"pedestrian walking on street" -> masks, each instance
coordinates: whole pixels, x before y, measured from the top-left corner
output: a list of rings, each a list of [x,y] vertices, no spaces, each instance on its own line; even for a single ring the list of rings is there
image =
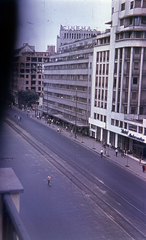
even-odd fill
[[[102,148],[100,154],[101,152],[101,159],[103,156],[103,150]]]
[[[116,156],[117,158],[118,150],[118,149],[115,150]]]
[[[48,182],[48,185],[51,186],[51,176],[49,174],[47,178]]]
[[[145,165],[143,165],[142,167],[143,173],[145,170]]]
[[[141,159],[139,159],[139,165],[141,165]]]

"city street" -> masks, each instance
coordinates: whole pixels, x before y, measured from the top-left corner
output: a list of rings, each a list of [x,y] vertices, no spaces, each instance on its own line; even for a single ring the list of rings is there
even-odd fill
[[[31,238],[36,240],[55,239],[85,239],[89,240],[96,239],[131,239],[131,236],[118,225],[111,216],[107,214],[90,199],[84,192],[79,189],[67,178],[59,171],[44,157],[19,135],[6,124],[4,123],[1,132],[1,145],[0,158],[6,158],[0,161],[0,167],[12,167],[24,187],[24,193],[21,194],[21,206],[20,215]],[[145,198],[146,196],[145,181],[132,173],[125,170],[118,165],[110,161],[105,158],[101,159],[100,155],[82,146],[54,130],[53,127],[49,127],[33,119],[29,118],[25,112],[21,112],[15,109],[8,109],[9,116],[13,121],[32,135],[37,136],[48,144],[49,148],[56,154],[60,153],[62,158],[75,161],[80,166],[87,170],[101,182],[107,188],[106,191],[101,191],[104,199],[111,197],[121,209],[120,209],[130,222],[134,217],[136,227],[142,228],[139,230],[145,232]],[[47,177],[49,173],[52,177],[52,187],[47,186]],[[21,122],[18,121],[14,114],[21,116]],[[112,201],[110,204],[113,205]]]

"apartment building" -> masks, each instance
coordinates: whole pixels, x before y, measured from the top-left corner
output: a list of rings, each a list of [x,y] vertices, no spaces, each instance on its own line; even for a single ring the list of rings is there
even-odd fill
[[[43,91],[43,85],[42,70],[42,66],[44,62],[49,62],[49,52],[35,52],[35,47],[33,46],[28,45],[28,43],[24,43],[22,47],[20,48],[15,50],[14,55],[14,59],[12,69],[12,74],[11,89],[12,95],[16,97],[15,98],[16,104],[17,102],[17,94],[19,90],[26,90],[30,89],[31,90],[35,90],[39,95],[41,98]]]
[[[70,28],[68,25],[68,27],[60,25],[60,31],[58,36],[57,37],[57,52],[58,52],[62,49],[62,45],[70,43],[76,41],[90,38],[94,36],[97,36],[97,34],[101,33],[95,29],[92,30],[90,27],[71,26]]]
[[[90,106],[91,92],[92,66],[94,38],[91,38],[87,40],[81,40],[76,42],[63,45],[60,49],[60,53],[54,54],[56,55],[51,55],[48,63],[44,63],[44,107],[43,111],[50,116],[54,118],[58,119],[66,124],[70,125],[72,127],[77,126],[78,130],[84,130],[87,134],[89,127],[88,120],[90,115],[90,111],[91,105]]]
[[[104,44],[104,38],[102,38],[97,42],[97,46],[94,47],[93,62],[92,84],[91,115],[89,119],[90,127],[90,134],[98,140],[110,144],[116,148],[125,149],[133,151],[134,155],[141,158],[146,159],[146,69],[146,0],[133,0],[135,1],[127,0],[112,0],[112,6],[111,21],[107,24],[111,24],[110,39],[109,44]],[[102,47],[99,43],[103,43]]]

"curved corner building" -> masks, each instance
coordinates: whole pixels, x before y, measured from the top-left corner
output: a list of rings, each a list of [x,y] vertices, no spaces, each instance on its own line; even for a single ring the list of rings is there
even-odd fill
[[[103,141],[108,144],[110,144],[116,148],[132,150],[135,156],[146,160],[146,0],[137,0],[133,1],[129,0],[113,0],[112,4],[111,21],[107,24],[111,24],[110,39],[110,43],[104,43],[104,38],[98,39],[97,45],[94,49],[93,68],[92,80],[93,80],[92,86],[91,115],[89,119],[90,127],[90,134],[98,140]]]

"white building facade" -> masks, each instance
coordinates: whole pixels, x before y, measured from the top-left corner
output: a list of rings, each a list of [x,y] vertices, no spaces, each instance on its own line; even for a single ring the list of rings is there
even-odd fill
[[[59,53],[50,56],[50,59],[48,63],[44,63],[44,105],[43,112],[52,118],[58,120],[62,123],[69,126],[72,130],[76,126],[78,130],[86,132],[88,135],[89,125],[88,120],[90,116],[91,102],[91,88],[92,70],[93,52],[94,38],[91,38],[87,40],[80,40],[80,41],[68,44],[62,46]]]
[[[111,24],[111,31],[109,34],[110,41],[105,43],[104,41],[104,37],[98,38],[97,42],[97,46],[94,47],[93,62],[92,85],[91,114],[89,119],[90,127],[90,135],[100,141],[104,141],[108,145],[110,144],[116,148],[123,149],[132,150],[136,157],[146,158],[146,0],[137,0],[133,1],[127,0],[112,0],[112,12],[110,24]]]

